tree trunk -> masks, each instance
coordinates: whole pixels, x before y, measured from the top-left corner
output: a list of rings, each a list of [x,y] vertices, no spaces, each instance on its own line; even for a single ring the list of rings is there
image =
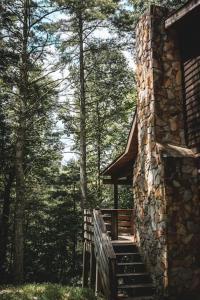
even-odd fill
[[[73,238],[72,255],[72,265],[73,275],[75,275],[76,269],[76,259],[77,259],[76,255],[77,239],[77,231],[74,231]],[[76,216],[76,207],[75,190],[75,183],[73,186],[73,210],[74,220]]]
[[[9,173],[7,181],[5,185],[3,196],[3,207],[1,224],[0,229],[0,246],[1,244],[0,251],[0,273],[2,276],[3,281],[5,279],[6,271],[6,260],[8,241],[9,219],[10,215],[10,211],[11,197],[10,198],[11,190],[14,178],[14,171],[12,168]]]
[[[25,185],[24,162],[25,134],[26,126],[26,114],[28,95],[28,35],[28,30],[29,6],[30,8],[29,0],[24,0],[23,3],[24,4],[23,11],[23,42],[21,55],[20,66],[20,83],[19,87],[20,105],[19,103],[20,109],[17,134],[16,151],[16,192],[15,215],[14,238],[14,281],[19,284],[23,282],[23,271],[24,249],[24,222],[25,200]]]
[[[15,215],[14,238],[14,282],[18,284],[23,282],[23,270],[24,250],[24,233],[23,229],[24,223],[25,198],[25,185],[24,170],[23,166],[24,162],[24,130],[22,124],[18,131],[18,139],[16,145],[16,192]]]
[[[101,169],[100,171],[101,163],[101,121],[100,117],[99,104],[98,99],[96,105],[97,125],[97,173],[97,193],[98,201],[102,200],[101,199],[101,184],[100,177]]]
[[[81,200],[81,205],[82,213],[86,206],[87,198],[87,182],[86,161],[86,116],[85,85],[85,81],[84,60],[84,56],[83,35],[83,22],[82,15],[81,11],[78,17],[79,17],[79,52],[80,50],[79,56],[79,60],[80,68],[79,72],[80,80],[80,178]]]

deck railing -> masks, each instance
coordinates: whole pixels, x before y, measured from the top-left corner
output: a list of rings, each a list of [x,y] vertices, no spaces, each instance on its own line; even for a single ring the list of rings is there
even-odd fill
[[[103,219],[105,223],[107,231],[110,236],[112,240],[119,240],[117,239],[123,236],[133,236],[134,234],[134,218],[135,220],[134,214],[134,210],[128,209],[103,209],[101,210],[103,218]]]
[[[134,236],[134,211],[126,209],[104,209],[100,210],[85,210],[84,215],[84,237],[85,241],[84,246],[84,255],[83,278],[83,286],[87,286],[88,280],[91,283],[94,278],[94,269],[96,270],[96,291],[98,288],[99,275],[101,280],[101,288],[107,300],[111,300],[116,299],[117,290],[116,273],[116,256],[113,248],[112,241],[114,240],[130,238]],[[94,267],[94,263],[93,252],[94,252],[96,266]],[[90,287],[93,287],[92,284],[89,284]]]
[[[98,267],[99,274],[101,278],[101,282],[104,293],[107,299],[111,300],[112,299],[116,299],[117,294],[116,284],[116,280],[115,276],[116,272],[116,255],[115,255],[111,241],[107,233],[106,227],[102,216],[101,211],[94,210],[93,214],[94,218],[94,244],[95,254],[98,264],[97,263]]]

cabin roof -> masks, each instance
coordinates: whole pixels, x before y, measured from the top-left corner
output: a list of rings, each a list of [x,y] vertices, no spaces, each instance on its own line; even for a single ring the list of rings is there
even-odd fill
[[[125,151],[110,164],[102,173],[103,176],[111,176],[111,178],[115,179],[127,177],[131,176],[132,167],[135,159],[137,155],[138,143],[137,136],[137,128],[136,111],[135,113],[132,124],[129,134],[126,146]],[[112,183],[110,182],[105,180],[104,183]]]

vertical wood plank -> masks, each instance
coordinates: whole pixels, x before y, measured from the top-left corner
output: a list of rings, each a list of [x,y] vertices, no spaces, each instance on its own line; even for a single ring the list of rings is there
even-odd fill
[[[131,220],[131,235],[135,235],[135,212],[136,211],[132,210],[131,215],[130,222]]]
[[[94,289],[95,288],[95,284],[96,268],[96,260],[94,250],[94,246],[95,245],[91,244],[90,262],[90,268],[89,285],[91,289]]]
[[[118,185],[115,181],[114,186],[114,209],[118,209]]]
[[[83,271],[82,282],[82,286],[83,288],[88,287],[88,281],[90,265],[90,255],[88,251],[87,250],[87,242],[84,242],[83,257]]]
[[[118,238],[118,212],[116,210],[112,210],[111,213],[111,239],[113,240],[117,240]]]
[[[117,288],[116,271],[116,265],[115,260],[111,260],[110,258],[109,263],[109,273],[110,289],[110,295],[109,300],[113,300],[117,299]]]
[[[99,268],[97,260],[96,262],[96,269],[95,284],[95,296],[97,297],[98,296],[99,288],[99,284],[100,280],[99,275]]]

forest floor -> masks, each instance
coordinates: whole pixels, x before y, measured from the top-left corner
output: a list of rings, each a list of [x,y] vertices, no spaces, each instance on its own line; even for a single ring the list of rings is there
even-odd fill
[[[91,290],[73,287],[64,286],[56,284],[27,284],[29,285],[18,286],[20,287],[6,286],[0,286],[0,300],[104,300],[101,298],[96,298]]]

